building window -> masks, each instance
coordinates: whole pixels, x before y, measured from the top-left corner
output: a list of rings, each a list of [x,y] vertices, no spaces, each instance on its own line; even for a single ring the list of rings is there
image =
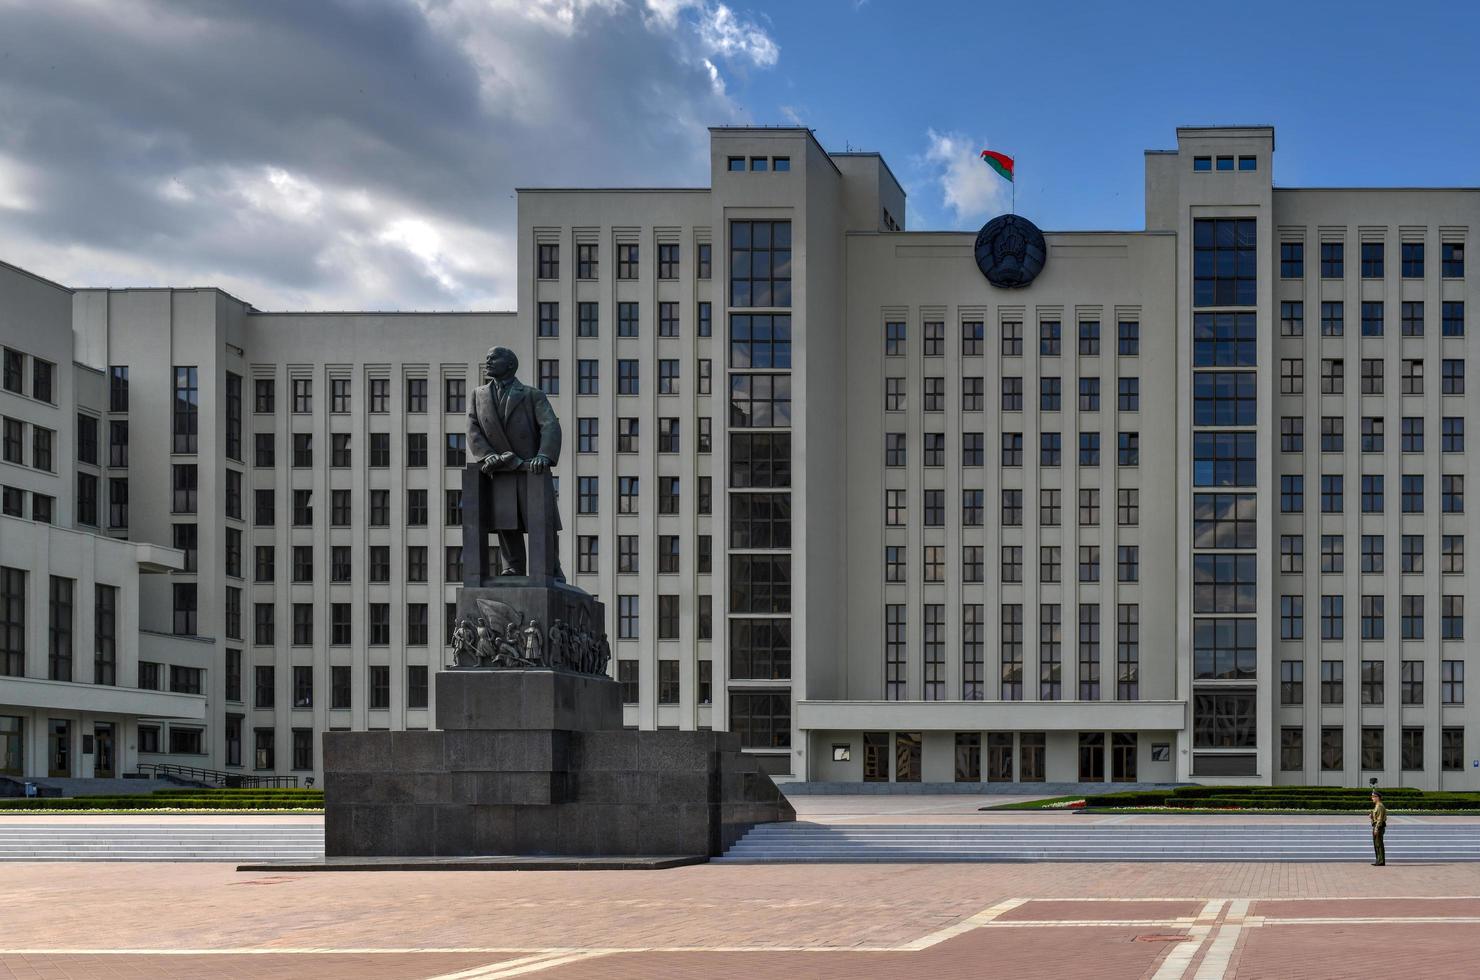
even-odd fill
[[[730,305],[736,307],[791,307],[791,223],[787,221],[731,221],[730,255],[731,259]]]
[[[368,644],[372,646],[387,646],[390,642],[390,608],[388,603],[369,603]]]
[[[1443,727],[1441,731],[1441,744],[1440,753],[1441,771],[1462,771],[1464,767],[1464,729],[1460,727]]]
[[[26,572],[18,568],[0,567],[0,676],[25,676],[26,642]],[[70,659],[70,622],[68,628],[68,655]],[[9,762],[8,757],[0,762]]]
[[[1193,692],[1193,745],[1198,748],[1253,748],[1257,742],[1255,695],[1252,691],[1236,691],[1218,692]]]
[[[635,595],[618,595],[618,639],[638,639],[640,626],[639,619],[639,597]]]
[[[1401,335],[1405,337],[1422,337],[1424,333],[1424,305],[1422,301],[1414,302],[1405,301],[1401,303]]]
[[[1304,270],[1304,242],[1281,242],[1280,247],[1280,258],[1281,278],[1292,279],[1303,278]]]
[[[330,667],[331,693],[331,708],[338,710],[350,709],[352,705],[352,668],[347,665],[335,665]]]
[[[680,703],[680,663],[676,660],[661,659],[657,661],[658,671],[658,705],[676,705]]]
[[[1425,245],[1421,242],[1403,242],[1401,246],[1401,274],[1403,278],[1422,278],[1424,274]]]
[[[383,665],[371,665],[369,669],[369,706],[371,710],[390,708],[390,667]]]
[[[255,728],[254,733],[254,768],[258,770],[273,770],[275,766],[275,730],[271,728]]]
[[[559,303],[543,301],[538,303],[537,335],[542,338],[553,338],[559,336]]]
[[[75,582],[71,579],[51,575],[49,582],[48,631],[48,676],[50,680],[69,681],[73,680],[73,601]],[[24,573],[14,569],[4,569],[0,574],[0,674],[19,676],[19,672],[8,669],[13,666],[12,646],[19,639],[22,663],[24,658]],[[21,594],[18,599],[11,595],[16,584],[2,579],[10,573],[21,575]],[[18,614],[21,618],[18,637],[11,632],[18,627],[13,618]]]
[[[292,378],[293,404],[293,414],[310,414],[312,410],[312,380],[307,378]]]
[[[739,736],[742,748],[771,749],[789,749],[791,745],[791,700],[789,692],[732,692],[730,696],[730,728]]]
[[[1464,703],[1464,660],[1443,660],[1441,664],[1441,704],[1458,705]]]
[[[1384,275],[1384,244],[1380,242],[1361,242],[1360,250],[1361,277],[1365,279],[1381,279]]]
[[[1040,356],[1059,356],[1062,351],[1062,326],[1060,321],[1042,321],[1040,325]]]
[[[1281,662],[1280,669],[1280,704],[1285,705],[1300,705],[1304,703],[1304,662],[1297,660],[1286,660]]]
[[[1194,277],[1193,306],[1253,306],[1256,302],[1257,267],[1256,252],[1256,222],[1252,219],[1195,219],[1194,224]]]
[[[559,279],[559,244],[538,244],[538,279]]]
[[[617,680],[620,687],[622,704],[635,705],[639,703],[640,689],[639,661],[632,659],[619,659],[617,663]]]
[[[1400,665],[1400,684],[1401,702],[1405,705],[1422,705],[1424,701],[1424,661],[1403,660]]]
[[[634,280],[638,278],[639,268],[639,246],[635,243],[619,243],[617,247],[617,278],[621,280]]]
[[[1321,278],[1330,279],[1338,279],[1344,277],[1344,244],[1340,242],[1322,242],[1320,246]]]
[[[1384,703],[1384,662],[1380,660],[1363,660],[1361,664],[1360,691],[1361,705],[1380,705]]]
[[[658,279],[663,280],[670,280],[677,279],[679,275],[680,257],[680,246],[676,243],[659,243],[658,248]]]

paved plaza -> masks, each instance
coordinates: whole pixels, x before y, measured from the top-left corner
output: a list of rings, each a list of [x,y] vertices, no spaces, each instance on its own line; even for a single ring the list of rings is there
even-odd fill
[[[3,864],[7,898],[0,923],[0,978],[165,977],[541,978],[972,977],[1218,978],[1469,977],[1480,912],[1480,865],[1416,862],[1379,868],[1357,863],[1161,863],[1082,864],[703,865],[658,872],[322,873],[242,873],[225,864]],[[842,824],[858,819],[956,822],[1000,817],[973,814],[980,801],[968,798],[858,800],[802,799],[803,819]]]

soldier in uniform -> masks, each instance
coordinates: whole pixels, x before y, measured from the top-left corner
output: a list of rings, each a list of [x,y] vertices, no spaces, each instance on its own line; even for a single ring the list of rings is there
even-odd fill
[[[545,475],[539,484],[545,497],[544,511],[556,532],[560,527],[550,470],[558,463],[562,440],[561,424],[544,393],[517,380],[518,358],[510,349],[496,346],[487,353],[485,372],[490,382],[475,389],[469,405],[467,451],[479,466],[492,491],[490,528],[498,533],[505,575],[527,575],[527,552],[522,532],[545,533],[545,528],[530,527],[529,473]],[[553,572],[556,580],[565,581],[557,559]],[[552,555],[559,553],[551,532]]]
[[[1387,813],[1379,791],[1373,790],[1371,797],[1373,808],[1370,815],[1375,856],[1373,866],[1385,866],[1385,854],[1384,837],[1387,820]]]

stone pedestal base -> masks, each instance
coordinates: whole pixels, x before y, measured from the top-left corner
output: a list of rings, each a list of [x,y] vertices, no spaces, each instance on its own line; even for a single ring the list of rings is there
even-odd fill
[[[641,855],[719,855],[756,823],[795,819],[794,810],[730,732],[621,731],[620,687],[613,679],[547,670],[447,671],[436,675],[438,732],[327,732],[324,737],[326,856]]]

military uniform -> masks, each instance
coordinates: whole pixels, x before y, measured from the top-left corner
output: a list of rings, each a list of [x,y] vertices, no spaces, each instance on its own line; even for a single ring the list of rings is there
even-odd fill
[[[1387,814],[1385,806],[1379,799],[1374,805],[1370,815],[1375,856],[1374,866],[1385,866],[1385,854],[1384,837],[1387,820]]]

